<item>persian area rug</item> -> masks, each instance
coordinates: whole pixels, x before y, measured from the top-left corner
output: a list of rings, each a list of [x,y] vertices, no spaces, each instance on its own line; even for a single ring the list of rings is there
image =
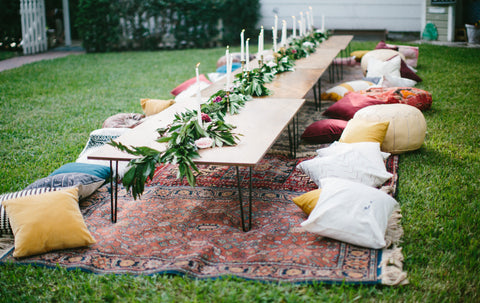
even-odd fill
[[[226,167],[202,167],[202,174],[198,179],[199,186],[193,188],[175,179],[176,170],[170,165],[160,167],[141,198],[135,201],[123,188],[119,191],[117,224],[110,221],[110,196],[106,185],[80,205],[87,225],[97,242],[94,246],[86,248],[57,251],[21,259],[13,259],[11,250],[0,261],[51,267],[61,266],[70,269],[78,269],[100,274],[175,274],[198,278],[216,278],[232,276],[261,281],[308,283],[312,282],[373,284],[384,283],[384,266],[390,258],[381,250],[369,249],[340,242],[303,231],[299,224],[308,218],[291,200],[298,195],[317,187],[307,177],[295,169],[297,163],[305,159],[292,160],[280,155],[267,155],[253,171],[253,192],[252,231],[246,232],[241,231],[239,199],[234,169]],[[396,176],[387,184],[395,188],[399,157],[393,156],[387,162],[388,170]],[[247,191],[244,185],[244,202],[247,198]]]

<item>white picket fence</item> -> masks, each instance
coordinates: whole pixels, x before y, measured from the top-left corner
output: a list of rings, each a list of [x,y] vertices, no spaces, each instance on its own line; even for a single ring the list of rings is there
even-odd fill
[[[47,50],[48,46],[46,31],[46,27],[45,4],[44,0],[20,0],[21,25],[22,27],[22,45],[24,54],[32,54],[42,52]]]

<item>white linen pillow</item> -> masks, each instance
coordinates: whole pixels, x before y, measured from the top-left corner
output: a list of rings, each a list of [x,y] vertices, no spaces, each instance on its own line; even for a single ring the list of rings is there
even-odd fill
[[[399,207],[395,199],[380,190],[359,183],[337,178],[325,178],[320,181],[323,185],[321,194],[317,203],[306,221],[302,222],[301,226],[307,231],[337,240],[369,248],[378,249],[385,247],[385,234],[389,219],[395,207]]]
[[[335,144],[326,150],[323,156],[316,157],[312,159],[301,162],[297,167],[304,173],[311,178],[314,183],[322,189],[321,178],[333,177],[342,178],[362,183],[369,186],[376,187],[380,186],[393,176],[386,169],[383,156],[379,148],[375,143],[371,144],[362,144],[352,143]]]
[[[414,87],[417,83],[416,81],[406,78],[399,77],[392,75],[385,75],[384,77],[381,85],[384,87]]]
[[[386,61],[382,61],[375,58],[371,58],[368,62],[367,71],[366,77],[383,77],[387,75],[398,77],[401,77],[400,69],[401,65],[401,56],[396,56],[391,59]]]
[[[384,152],[381,151],[379,142],[361,142],[349,143],[336,141],[327,147],[316,150],[318,157],[325,156],[334,155],[345,152],[355,149],[365,155],[374,157],[381,156],[384,161],[390,156],[390,153]]]

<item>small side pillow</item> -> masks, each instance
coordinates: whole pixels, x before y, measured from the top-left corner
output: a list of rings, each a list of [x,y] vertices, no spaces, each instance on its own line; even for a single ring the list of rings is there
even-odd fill
[[[321,193],[321,189],[316,189],[303,194],[299,196],[292,199],[295,204],[306,214],[309,215],[314,208],[317,203],[318,200]]]
[[[382,144],[387,133],[390,122],[388,121],[383,121],[379,122],[375,121],[369,121],[358,119],[352,119],[348,121],[348,122],[346,127],[339,140],[339,142],[349,143],[366,142],[377,142]]]
[[[307,220],[300,224],[307,231],[326,237],[364,247],[376,249],[380,249],[386,246],[385,235],[389,219],[394,209],[399,206],[395,199],[380,190],[359,183],[337,178],[328,178],[320,180],[323,185],[322,192],[316,205]]]
[[[343,131],[347,124],[347,121],[338,119],[324,119],[313,123],[307,127],[301,136],[301,139],[309,143],[313,144],[317,144],[330,143],[335,141],[339,139]]]
[[[13,234],[6,211],[2,203],[4,201],[32,195],[36,195],[41,194],[47,192],[58,190],[57,188],[34,188],[36,189],[21,190],[21,191],[6,193],[0,195],[0,235],[6,234],[9,235]]]
[[[297,167],[310,178],[319,188],[323,188],[323,184],[321,183],[321,179],[329,177],[333,177],[346,179],[358,182],[373,187],[379,187],[392,177],[392,174],[387,171],[381,154],[378,148],[377,159],[372,161],[373,157],[365,154],[353,148],[342,153],[323,157],[318,157],[308,160],[302,161]]]
[[[67,189],[36,195],[23,197],[2,202],[10,219],[11,224],[15,240],[15,248],[13,254],[16,258],[39,254],[55,250],[88,246],[97,243],[90,233],[85,223],[78,204],[78,188]]]
[[[326,100],[333,100],[337,101],[344,97],[346,93],[356,91],[365,90],[375,85],[372,82],[363,80],[355,80],[340,84],[327,90],[321,94],[321,99]]]
[[[401,77],[400,69],[401,67],[401,60],[400,56],[396,56],[386,61],[379,60],[375,58],[371,58],[368,62],[366,77],[383,77],[387,75],[397,77]]]
[[[100,178],[93,175],[80,173],[63,173],[43,178],[36,181],[25,188],[26,190],[30,189],[43,188],[58,188],[77,187],[79,191],[78,193],[80,201],[81,200],[89,196],[105,183],[105,179]]]
[[[110,177],[110,167],[102,165],[95,164],[81,163],[67,163],[56,170],[49,175],[52,176],[65,173],[80,173],[89,174],[105,180]]]
[[[186,90],[191,87],[191,86],[196,84],[197,81],[196,76],[185,81],[173,89],[171,92],[172,95],[175,96],[179,95],[182,92]],[[204,74],[200,74],[202,75],[199,75],[199,81],[202,83],[209,85],[211,84],[211,81],[210,81],[206,78]]]
[[[168,100],[150,99],[146,98],[140,100],[141,107],[147,117],[148,116],[154,115],[164,110],[174,104],[176,102],[173,100]]]
[[[370,105],[385,104],[381,101],[356,92],[350,92],[341,99],[333,104],[325,110],[324,115],[335,119],[349,120],[353,118],[354,114],[359,110]]]

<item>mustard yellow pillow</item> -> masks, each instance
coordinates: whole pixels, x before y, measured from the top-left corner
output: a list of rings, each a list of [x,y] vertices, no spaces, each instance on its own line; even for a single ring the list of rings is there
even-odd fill
[[[293,202],[308,215],[309,215],[314,208],[320,196],[321,190],[322,189],[317,189],[308,192],[297,197],[293,198]]]
[[[360,62],[363,56],[371,50],[357,50],[359,51],[355,51],[350,54],[351,57],[355,57],[355,60],[358,62]]]
[[[154,115],[164,110],[175,103],[175,101],[173,100],[168,100],[150,99],[146,98],[148,99],[141,99],[140,101],[142,109],[144,112],[146,116]]]
[[[365,142],[377,142],[381,144],[383,143],[386,134],[390,123],[389,121],[379,122],[375,122],[358,119],[352,119],[348,121],[348,122],[338,142],[350,143]]]
[[[91,235],[85,223],[78,204],[78,190],[75,186],[64,190],[49,192],[42,194],[22,197],[10,200],[3,201],[2,203],[8,215],[14,236],[14,242],[15,248],[13,254],[14,257],[24,257],[32,255],[39,254],[54,250],[87,246],[96,243],[95,239]]]

